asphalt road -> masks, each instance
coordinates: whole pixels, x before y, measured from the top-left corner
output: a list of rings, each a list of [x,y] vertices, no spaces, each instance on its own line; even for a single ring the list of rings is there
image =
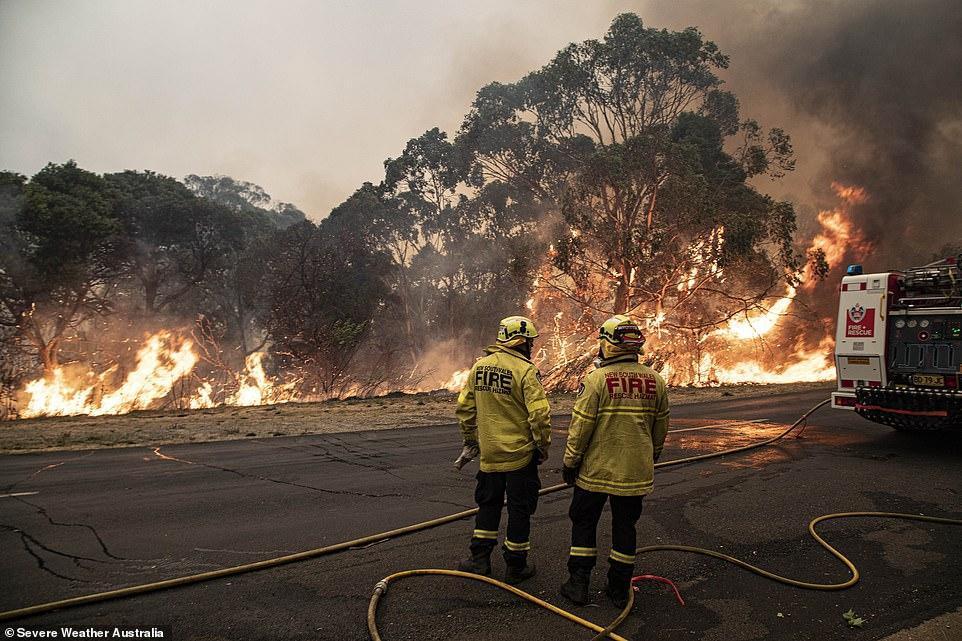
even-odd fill
[[[0,457],[0,604],[2,610],[276,556],[362,536],[472,507],[474,463],[460,475],[450,467],[460,447],[455,426],[329,435]],[[660,470],[639,526],[639,545],[672,542],[718,549],[795,578],[832,583],[846,578],[844,568],[808,538],[808,520],[827,512],[873,510],[962,517],[962,434],[905,435],[837,410],[823,409],[813,416],[803,437],[744,454]],[[668,551],[640,558],[637,569],[669,577],[678,584],[688,604],[680,608],[662,587],[643,586],[633,614],[619,632],[632,639],[692,639],[733,641],[753,639],[878,639],[962,605],[962,527],[866,519],[825,524],[820,531],[860,566],[862,582],[844,593],[803,591],[771,582],[715,560]],[[365,610],[374,584],[386,574],[417,567],[453,567],[464,554],[472,523],[463,521],[357,550],[227,579],[23,619],[14,626],[168,625],[175,639],[366,639]],[[494,588],[457,579],[424,576],[395,584],[382,602],[379,618],[384,639],[588,639],[586,631]],[[728,448],[776,433],[827,394],[809,393],[681,406],[673,410],[673,429],[763,418],[767,421],[670,434],[664,459]],[[533,524],[533,554],[540,573],[521,587],[567,608],[558,593],[568,546],[567,491],[543,497]],[[617,614],[601,593],[603,560],[593,578],[594,605],[572,610],[603,625]],[[557,483],[566,419],[557,419],[552,458],[541,471],[544,485]],[[841,615],[850,608],[867,620],[862,629],[849,629]],[[598,545],[607,548],[609,522],[603,517]],[[504,569],[496,557],[496,576]]]

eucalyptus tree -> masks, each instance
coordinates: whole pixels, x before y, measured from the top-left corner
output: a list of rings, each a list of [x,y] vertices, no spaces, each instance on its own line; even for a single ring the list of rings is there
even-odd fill
[[[123,265],[120,236],[123,227],[115,214],[116,198],[103,178],[78,167],[73,160],[60,165],[50,163],[26,182],[19,181],[10,219],[3,264],[5,322],[15,322],[17,332],[35,352],[45,371],[50,372],[60,364],[60,352],[67,335],[87,319],[112,313],[113,307],[110,294]]]
[[[740,120],[737,97],[724,89],[718,73],[729,65],[728,57],[693,27],[676,32],[645,27],[638,15],[618,15],[604,38],[572,44],[562,50],[547,65],[512,84],[493,83],[479,91],[456,141],[470,151],[473,165],[488,182],[503,182],[528,191],[548,213],[545,225],[550,229],[552,274],[538,285],[594,314],[629,312],[690,328],[699,323],[716,324],[769,296],[778,282],[795,277],[800,263],[791,246],[795,224],[793,207],[762,194],[749,182],[758,175],[778,176],[794,167],[790,137],[778,127],[766,132],[753,120]],[[686,310],[699,308],[694,317]]]

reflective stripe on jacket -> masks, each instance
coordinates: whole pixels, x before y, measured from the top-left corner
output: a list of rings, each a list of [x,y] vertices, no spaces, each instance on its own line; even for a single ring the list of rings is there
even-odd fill
[[[486,472],[506,472],[520,469],[529,463],[536,448],[546,450],[550,444],[550,416],[549,405],[534,364],[517,351],[496,344],[484,349],[487,355],[476,361],[458,398],[457,415],[463,437],[467,441],[477,441],[480,449],[480,470]]]
[[[576,484],[584,490],[624,496],[645,495],[653,490],[654,461],[661,453],[669,424],[669,404],[664,380],[650,368],[637,362],[637,357],[633,355],[603,361],[598,368],[587,375],[574,405],[564,458],[564,466],[579,468]]]

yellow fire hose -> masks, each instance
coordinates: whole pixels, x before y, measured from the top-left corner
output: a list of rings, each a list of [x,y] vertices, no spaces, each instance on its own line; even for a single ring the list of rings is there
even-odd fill
[[[808,530],[814,539],[847,567],[851,575],[849,579],[840,583],[821,584],[802,581],[775,574],[734,557],[705,548],[677,545],[660,545],[637,548],[636,555],[660,551],[679,551],[693,553],[717,558],[774,581],[799,588],[824,591],[843,590],[856,584],[860,577],[857,567],[846,557],[822,538],[815,530],[817,524],[831,519],[861,517],[895,518],[943,524],[962,525],[962,520],[910,514],[882,512],[845,512],[823,515],[815,518],[809,523]],[[616,641],[628,641],[613,632],[627,617],[633,606],[635,590],[629,589],[629,602],[619,615],[605,628],[577,616],[507,584],[488,577],[458,571],[441,569],[415,569],[396,573],[382,579],[375,587],[368,609],[368,628],[372,641],[382,641],[376,623],[376,612],[380,599],[386,592],[390,582],[413,576],[424,575],[436,575],[453,576],[480,581],[496,586],[582,626],[598,633],[591,641],[596,641],[607,637]]]
[[[630,588],[628,603],[619,615],[607,627],[603,628],[574,614],[510,585],[489,577],[455,570],[441,569],[414,569],[396,573],[382,579],[376,586],[369,604],[367,618],[368,628],[372,641],[382,641],[376,623],[376,613],[380,599],[387,591],[390,582],[413,576],[433,575],[450,576],[473,580],[489,584],[504,590],[597,633],[591,641],[599,640],[607,636],[616,641],[629,641],[612,631],[629,615],[634,603],[634,590]]]
[[[681,545],[660,545],[637,548],[636,555],[660,551],[680,551],[704,555],[720,559],[774,581],[799,588],[817,590],[843,590],[856,584],[860,576],[857,568],[852,562],[817,533],[816,526],[823,521],[840,518],[869,517],[894,518],[955,525],[962,525],[962,520],[909,514],[882,512],[845,512],[823,515],[815,518],[808,524],[808,531],[814,539],[847,567],[851,574],[849,579],[841,583],[827,584],[810,583],[778,575],[731,556],[708,549]],[[383,641],[376,626],[376,612],[380,599],[386,592],[390,582],[416,575],[434,575],[455,576],[484,582],[496,586],[582,626],[598,633],[591,641],[595,641],[607,637],[617,641],[628,641],[613,632],[627,617],[633,606],[635,590],[629,589],[629,603],[610,624],[604,628],[509,585],[488,577],[450,570],[438,569],[419,569],[399,572],[384,578],[376,586],[368,607],[368,627],[372,641]],[[773,437],[759,442],[736,448],[657,463],[654,467],[664,467],[704,460],[745,451],[765,446],[783,438],[805,422],[810,415],[832,400],[826,399],[810,409],[784,431]],[[565,483],[542,489],[541,494],[546,494],[567,488]]]
[[[477,507],[445,516],[344,542],[265,560],[206,572],[45,603],[0,613],[0,621],[40,614],[60,609],[127,597],[275,567],[327,555],[447,524],[477,514]],[[671,550],[696,553],[723,559],[762,576],[797,587],[812,589],[833,590],[843,589],[855,584],[859,577],[857,569],[850,561],[818,535],[814,528],[817,523],[833,518],[868,516],[899,518],[957,525],[962,525],[962,520],[879,512],[853,512],[820,516],[809,523],[809,531],[818,542],[846,565],[853,576],[844,583],[823,585],[803,582],[779,576],[735,558],[707,549],[685,546],[663,545],[640,548],[637,553]],[[451,570],[420,569],[392,574],[377,584],[368,609],[368,625],[373,641],[380,641],[375,622],[377,604],[391,581],[415,575],[440,575],[455,576],[484,582],[508,591],[598,633],[595,640],[607,636],[618,641],[627,641],[612,632],[628,615],[633,604],[633,590],[629,590],[629,603],[614,621],[604,628],[495,579]],[[667,467],[724,456],[763,447],[783,438],[805,422],[810,415],[831,400],[826,399],[809,410],[784,431],[775,436],[756,443],[720,451],[657,463],[655,467]],[[540,495],[544,495],[566,489],[568,485],[558,484],[540,490]]]

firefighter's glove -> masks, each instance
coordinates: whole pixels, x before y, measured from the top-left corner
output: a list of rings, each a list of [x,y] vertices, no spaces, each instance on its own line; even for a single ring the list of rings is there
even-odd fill
[[[562,476],[565,483],[569,486],[573,486],[577,478],[579,468],[573,467],[564,466],[562,470]]]
[[[539,447],[536,452],[536,464],[540,466],[546,461],[548,460],[549,456],[548,447]]]
[[[469,462],[478,456],[480,452],[478,443],[475,441],[465,441],[463,448],[459,456],[454,463],[456,469],[460,470]]]

